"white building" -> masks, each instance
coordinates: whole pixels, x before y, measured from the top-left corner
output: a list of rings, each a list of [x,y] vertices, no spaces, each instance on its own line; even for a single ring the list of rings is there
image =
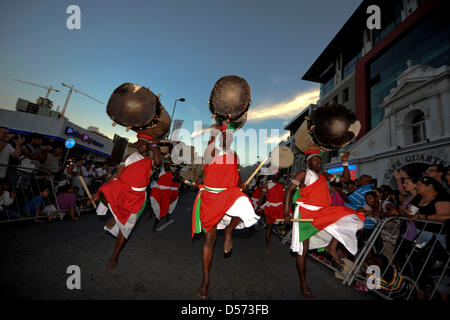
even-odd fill
[[[352,164],[356,165],[357,175],[368,174],[377,180],[378,185],[384,184],[395,186],[393,174],[396,170],[402,169],[406,171],[413,170],[424,170],[427,166],[441,164],[447,167],[450,163],[450,66],[445,65],[437,68],[421,65],[411,65],[409,60],[408,67],[397,79],[397,85],[384,100],[381,106],[384,110],[384,117],[382,121],[359,140],[346,149],[352,153],[349,160]],[[330,163],[326,165],[324,169],[336,171],[340,165],[338,158],[332,158]]]
[[[103,161],[110,157],[113,150],[114,145],[113,141],[81,127],[63,118],[57,118],[24,112],[0,109],[0,126],[4,126],[15,132],[29,134],[34,132],[42,134],[45,138],[58,140],[64,142],[66,139],[73,138],[76,144],[75,146],[83,149],[85,153],[90,153],[96,157],[96,161]]]

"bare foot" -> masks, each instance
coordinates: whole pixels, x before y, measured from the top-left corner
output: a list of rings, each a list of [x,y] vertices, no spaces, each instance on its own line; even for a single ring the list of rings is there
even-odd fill
[[[337,252],[333,250],[332,250],[327,247],[326,250],[327,253],[333,258],[334,262],[341,266],[345,266],[345,265],[344,261],[341,260],[337,254]]]
[[[266,248],[266,253],[268,254],[272,254],[271,250],[269,249],[271,248]]]
[[[224,249],[224,253],[226,254],[230,252],[231,252],[233,246],[232,239],[232,233],[231,231],[227,232],[226,230],[225,234]]]
[[[111,270],[117,267],[118,263],[118,261],[116,258],[115,260],[111,259],[107,265],[106,268],[109,270]]]
[[[37,219],[35,219],[34,222],[37,223],[41,223],[45,222],[45,221]]]
[[[303,296],[304,297],[308,299],[313,299],[313,298],[312,294],[307,285],[308,284],[303,284],[305,285],[301,285],[301,292]]]
[[[206,285],[206,287],[202,285],[197,291],[197,295],[202,299],[205,300],[207,297],[207,293],[208,289]]]
[[[72,220],[79,220],[79,218],[75,217],[71,217]]]

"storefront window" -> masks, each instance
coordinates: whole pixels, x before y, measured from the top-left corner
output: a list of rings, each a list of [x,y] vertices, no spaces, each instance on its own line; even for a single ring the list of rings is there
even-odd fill
[[[416,143],[421,142],[426,140],[426,135],[425,120],[424,115],[425,114],[421,113],[415,117],[412,122],[413,143]]]

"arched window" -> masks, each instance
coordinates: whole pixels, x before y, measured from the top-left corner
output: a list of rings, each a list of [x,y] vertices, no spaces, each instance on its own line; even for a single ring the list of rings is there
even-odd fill
[[[413,139],[413,143],[416,143],[421,142],[426,140],[426,134],[425,121],[425,117],[423,112],[418,113],[413,119],[411,124],[412,130]]]

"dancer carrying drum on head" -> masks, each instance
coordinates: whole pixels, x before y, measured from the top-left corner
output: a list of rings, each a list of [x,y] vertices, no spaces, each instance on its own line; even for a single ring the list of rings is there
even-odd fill
[[[224,229],[225,233],[224,248],[224,255],[227,259],[231,254],[233,245],[232,238],[232,229],[249,227],[257,223],[259,218],[255,213],[250,200],[240,189],[247,187],[239,181],[238,162],[238,157],[230,148],[233,138],[233,131],[244,124],[246,117],[246,112],[250,103],[250,88],[244,79],[236,76],[226,76],[217,81],[211,93],[210,106],[217,123],[213,125],[209,142],[204,154],[204,185],[199,185],[199,192],[194,202],[192,220],[192,234],[204,232],[202,253],[203,280],[196,293],[203,299],[207,298],[209,283],[209,274],[211,265],[213,249],[216,239],[217,229]],[[219,148],[215,148],[216,136],[219,135]],[[242,122],[232,122],[240,118]]]
[[[259,218],[255,213],[249,198],[239,189],[244,185],[239,181],[238,162],[238,156],[226,146],[231,144],[232,136],[231,132],[227,133],[224,129],[220,134],[222,150],[214,149],[211,153],[212,161],[208,162],[204,165],[204,186],[199,186],[200,190],[196,198],[193,209],[193,223],[192,236],[196,233],[204,232],[204,239],[202,251],[203,277],[202,283],[197,293],[201,298],[206,299],[209,285],[209,274],[212,258],[213,249],[215,242],[217,229],[225,229],[224,255],[227,259],[231,254],[233,245],[232,240],[232,231],[236,228],[247,228],[257,223]],[[208,145],[213,146],[218,130],[213,130]],[[217,128],[219,125],[213,125]],[[205,153],[209,151],[208,147]]]
[[[286,189],[284,210],[285,222],[289,223],[291,219],[289,212],[291,206],[292,196],[299,185],[301,197],[297,201],[297,206],[293,218],[313,219],[313,222],[293,222],[291,249],[298,254],[296,262],[302,294],[306,297],[313,298],[306,281],[306,258],[309,249],[326,247],[326,253],[330,255],[335,267],[342,268],[343,262],[338,256],[336,250],[337,245],[340,241],[353,255],[357,253],[357,244],[356,233],[362,226],[365,218],[363,214],[346,207],[332,206],[330,193],[327,182],[337,180],[336,176],[326,173],[321,173],[322,164],[319,150],[305,150],[307,170],[302,170],[297,173]],[[340,158],[343,162],[344,172],[341,182],[350,181],[350,176],[347,161],[349,154],[344,152]]]

